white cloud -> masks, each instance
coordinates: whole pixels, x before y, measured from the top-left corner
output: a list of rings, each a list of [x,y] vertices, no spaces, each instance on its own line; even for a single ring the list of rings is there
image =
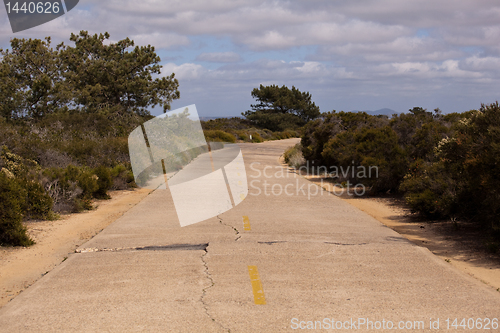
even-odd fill
[[[66,15],[45,25],[14,35],[10,31],[5,12],[0,15],[0,41],[5,47],[11,37],[26,38],[42,38],[48,35],[53,37],[53,45],[61,41],[68,42],[69,33],[87,29],[90,33],[110,32],[113,42],[129,36],[138,45],[154,45],[164,59],[176,59],[177,64],[171,62],[164,65],[163,74],[175,73],[181,84],[181,96],[187,96],[192,92],[209,100],[213,96],[219,96],[219,100],[211,99],[214,105],[221,102],[221,98],[248,98],[252,88],[263,82],[301,86],[312,91],[327,103],[365,103],[386,100],[388,105],[377,104],[378,108],[389,106],[392,99],[403,103],[413,103],[410,97],[429,99],[446,104],[446,98],[460,100],[460,106],[470,103],[488,102],[499,94],[494,88],[500,86],[500,3],[496,0],[378,0],[337,1],[325,0],[291,1],[279,0],[204,0],[182,1],[145,0],[140,2],[129,0],[88,0]],[[371,107],[354,104],[351,109],[365,109]],[[199,62],[212,62],[210,69],[202,66]]]
[[[163,75],[170,75],[171,73],[175,73],[177,80],[192,80],[200,78],[209,71],[202,66],[198,64],[190,63],[186,63],[179,65],[172,63],[168,63],[163,66],[161,71]]]
[[[229,63],[242,61],[242,59],[240,55],[234,52],[215,52],[211,53],[203,53],[199,55],[195,60],[208,62],[225,63]]]
[[[451,49],[447,47],[434,38],[413,36],[409,37],[398,37],[388,42],[374,43],[349,43],[337,46],[331,46],[322,48],[320,53],[323,58],[328,58],[328,56],[343,56],[350,57],[354,56],[361,57],[370,62],[382,62],[407,61],[441,61],[452,58],[462,57],[464,53],[463,51]]]
[[[134,40],[135,44],[143,46],[150,45],[154,46],[157,49],[169,49],[173,47],[182,46],[186,46],[190,44],[189,38],[175,33],[164,33],[154,32],[156,33],[134,35],[130,36],[130,39]]]
[[[441,63],[425,62],[414,62],[392,63],[390,67],[383,66],[386,75],[390,76],[411,77],[415,79],[428,79],[441,80],[450,79],[461,80],[473,81],[478,79],[480,80],[485,78],[484,74],[468,70],[461,68],[459,60],[446,60]]]
[[[349,78],[353,78],[353,73],[349,72],[344,68],[324,65],[318,62],[306,62],[296,61],[288,62],[281,60],[261,59],[251,63],[246,63],[226,65],[214,70],[210,70],[198,64],[188,63],[177,65],[173,63],[167,63],[162,70],[163,75],[169,75],[173,72],[179,80],[191,80],[195,79],[199,80],[201,85],[209,84],[217,86],[221,81],[230,82],[237,85],[243,82],[258,82],[270,77],[276,82],[295,82],[291,84],[296,84],[303,80],[310,80],[312,81]]]
[[[500,72],[500,57],[480,57],[475,55],[464,60],[464,67],[469,70],[477,71],[492,72],[496,72],[496,73]]]

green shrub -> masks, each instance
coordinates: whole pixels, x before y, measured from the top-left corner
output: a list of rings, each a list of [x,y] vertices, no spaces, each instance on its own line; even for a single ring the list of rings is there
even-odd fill
[[[112,190],[123,190],[128,188],[137,186],[134,181],[134,177],[133,172],[124,165],[120,164],[110,169],[111,176],[113,179]]]
[[[300,134],[298,130],[286,129],[282,131],[278,131],[274,132],[268,129],[254,126],[248,120],[239,118],[220,118],[201,122],[207,141],[233,142],[228,140],[227,134],[234,136],[235,140],[239,140],[247,142],[263,142],[263,141],[270,140],[284,139],[294,137],[299,137]],[[260,138],[254,139],[253,138],[257,134],[261,137]],[[250,135],[252,135],[252,140],[250,140]],[[225,134],[217,131],[225,132]]]
[[[12,177],[15,177],[15,180],[23,190],[24,194],[22,209],[24,218],[48,219],[53,217],[53,210],[52,212],[53,201],[39,181],[39,177],[41,173],[41,168],[35,161],[23,158],[16,154],[12,153],[4,146],[2,149],[2,165],[4,165],[4,174],[8,174]]]
[[[250,122],[245,119],[235,117],[231,118],[221,118],[213,119],[206,121],[201,121],[201,123],[203,130],[222,130],[228,132],[249,129],[247,128],[251,127]]]
[[[400,190],[405,193],[405,200],[414,212],[417,212],[429,218],[440,218],[456,216],[457,212],[457,193],[459,190],[459,185],[456,180],[452,178],[443,163],[429,163],[422,160],[417,160],[410,165],[410,171],[404,178],[400,186]]]
[[[122,179],[121,187],[128,188],[128,183],[133,182],[133,176],[130,171],[125,166],[121,165],[110,168],[100,166],[94,169],[90,169],[86,167],[78,167],[73,165],[69,165],[65,168],[52,168],[44,170],[43,174],[45,178],[44,184],[55,204],[55,211],[71,211],[76,212],[88,209],[92,209],[91,198],[104,199],[109,198],[107,191],[113,188],[114,179]]]
[[[416,211],[428,217],[437,218],[443,218],[448,217],[466,219],[481,227],[493,243],[500,243],[500,174],[499,170],[500,160],[500,107],[497,102],[463,114],[461,116],[453,115],[444,119],[455,119],[456,123],[451,124],[452,136],[440,140],[433,150],[433,154],[429,153],[423,158],[415,159],[399,188],[405,192],[405,197],[409,205]],[[423,155],[442,134],[445,130],[433,120],[415,131],[410,141],[416,156]]]
[[[245,132],[247,131],[241,130],[240,131],[236,131],[236,133],[235,133],[238,139],[244,141],[249,141],[249,137],[247,133]]]
[[[97,176],[89,170],[84,170],[80,171],[82,172],[78,175],[77,180],[78,186],[82,189],[83,193],[82,191],[81,197],[86,199],[90,199],[92,198],[94,193],[98,191],[99,187],[98,180],[98,176]]]
[[[94,173],[97,177],[97,182],[98,186],[97,190],[93,192],[93,197],[101,199],[108,199],[111,197],[106,192],[111,189],[113,184],[113,180],[111,174],[110,169],[104,166],[100,166],[94,169]]]
[[[236,140],[235,136],[229,133],[225,132],[221,130],[206,130],[204,132],[207,142],[223,142],[234,143],[237,141]]]
[[[344,130],[344,126],[342,125],[342,121],[338,114],[334,112],[324,113],[321,118],[315,120],[310,122],[304,127],[302,137],[301,136],[302,151],[303,155],[306,160],[324,162],[323,160],[322,153],[326,143]]]
[[[34,244],[34,242],[26,233],[26,228],[22,225],[23,211],[25,204],[24,200],[26,193],[17,180],[8,176],[5,172],[0,172],[0,245],[23,246],[28,246]]]
[[[264,141],[263,139],[259,133],[253,133],[252,136],[252,142],[255,143],[260,143]]]
[[[91,210],[95,207],[93,207],[91,199],[87,198],[81,198],[83,199],[77,198],[76,198],[73,203],[73,211],[76,212],[81,212],[87,210]]]
[[[409,151],[409,156],[415,158],[419,159],[423,159],[434,160],[435,155],[433,150],[442,139],[447,138],[450,131],[448,127],[437,121],[432,120],[431,122],[423,124],[420,128],[416,130],[412,138],[407,150]]]
[[[371,192],[376,192],[397,191],[401,180],[405,174],[406,168],[406,163],[405,154],[398,144],[398,140],[395,132],[388,125],[381,128],[360,127],[353,130],[345,131],[338,134],[326,143],[321,154],[323,160],[329,170],[339,170],[341,174],[346,174],[342,177],[371,187]],[[352,171],[354,169],[354,177]]]
[[[52,219],[53,217],[52,211],[53,205],[53,200],[48,194],[41,184],[37,181],[33,180],[27,180],[24,182],[24,186],[27,191],[26,199],[24,207],[25,217],[36,219]]]
[[[497,102],[490,105],[484,105],[478,110],[467,113],[465,118],[461,119],[455,127],[455,133],[451,138],[442,140],[436,149],[436,154],[445,166],[447,171],[460,185],[456,194],[457,200],[457,205],[462,216],[469,218],[486,229],[500,241],[500,174],[499,170],[500,160],[500,106]]]

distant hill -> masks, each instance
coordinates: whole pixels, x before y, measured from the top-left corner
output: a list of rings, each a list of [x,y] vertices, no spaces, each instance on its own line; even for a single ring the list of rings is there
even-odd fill
[[[359,110],[354,110],[349,112],[365,112],[371,115],[384,115],[391,116],[394,114],[399,114],[402,112],[398,112],[388,108],[384,108],[377,110],[374,111],[368,110],[363,111]]]

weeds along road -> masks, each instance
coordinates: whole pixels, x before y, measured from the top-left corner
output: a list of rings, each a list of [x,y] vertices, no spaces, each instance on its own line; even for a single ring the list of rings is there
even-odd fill
[[[328,329],[366,331],[430,331],[463,330],[460,324],[468,325],[467,331],[499,331],[494,321],[500,319],[500,293],[457,271],[425,249],[414,245],[366,214],[281,167],[278,158],[297,139],[242,145],[250,193],[245,200],[233,209],[209,220],[180,228],[169,191],[157,190],[82,247],[93,252],[75,253],[0,310],[0,332],[292,332],[302,328]]]

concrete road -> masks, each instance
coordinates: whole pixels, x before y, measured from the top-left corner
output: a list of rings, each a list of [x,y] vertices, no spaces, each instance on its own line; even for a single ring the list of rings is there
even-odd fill
[[[281,167],[277,159],[294,140],[242,145],[249,184],[249,195],[239,206],[216,217],[180,229],[169,192],[157,190],[81,248],[82,253],[76,253],[0,310],[0,332],[290,332],[305,329],[371,332],[404,331],[451,331],[490,332],[499,331],[500,307],[500,293],[456,270],[430,253],[427,249],[416,246],[366,214]]]

